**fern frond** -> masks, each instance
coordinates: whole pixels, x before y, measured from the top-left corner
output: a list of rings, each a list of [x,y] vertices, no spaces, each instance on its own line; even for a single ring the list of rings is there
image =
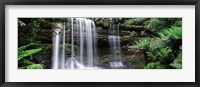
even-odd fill
[[[151,40],[150,47],[152,50],[165,47],[167,46],[166,42],[159,38],[155,38],[152,42]]]
[[[31,55],[41,51],[43,49],[41,48],[36,48],[38,49],[34,49],[23,51],[19,51],[18,56],[18,60],[22,59],[23,58]]]
[[[35,43],[30,43],[32,44],[25,45],[18,48],[18,51],[21,51],[34,44]]]
[[[182,68],[182,60],[180,59],[176,59],[173,61],[174,62],[169,65],[173,67],[173,68],[180,69]]]
[[[182,38],[182,31],[181,27],[176,27],[172,26],[171,28],[163,30],[163,31],[158,33],[158,34],[160,37],[161,38],[165,39],[169,38],[180,39]]]
[[[41,64],[30,64],[32,65],[22,66],[24,67],[20,67],[18,68],[25,69],[43,69],[43,65]]]
[[[146,67],[144,68],[151,69],[164,69],[165,67],[166,66],[159,61],[155,61],[157,62],[152,62],[148,63]]]
[[[180,52],[176,59],[173,61],[174,62],[170,64],[170,66],[177,69],[181,69],[182,67],[182,52]]]
[[[129,48],[142,49],[147,49],[150,43],[151,43],[151,39],[149,38],[145,38],[141,39],[139,41],[135,42],[136,43],[131,46],[129,46]]]
[[[26,59],[25,58],[22,62],[22,64],[26,65],[30,65],[34,64],[34,63]]]
[[[169,48],[160,48],[158,52],[159,56],[163,58],[165,58],[169,57],[170,53],[171,55],[172,50]]]

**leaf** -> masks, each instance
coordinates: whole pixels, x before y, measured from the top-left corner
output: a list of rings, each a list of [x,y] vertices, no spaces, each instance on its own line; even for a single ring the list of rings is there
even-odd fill
[[[18,68],[25,69],[43,69],[43,65],[41,64],[30,64],[32,65],[22,66],[24,67],[20,67]]]
[[[181,27],[176,27],[172,26],[171,28],[167,29],[164,30],[158,33],[158,35],[159,35],[161,39],[162,37],[164,41],[165,40],[169,38],[180,39],[182,38],[182,31]]]
[[[148,63],[146,67],[144,68],[151,69],[164,69],[165,67],[165,65],[163,63],[162,65],[160,61],[155,61],[157,62],[152,62]]]
[[[34,63],[26,59],[25,58],[22,62],[23,65],[30,65],[34,64]]]
[[[178,69],[182,69],[182,60],[180,59],[176,59],[173,61],[174,62],[169,65],[172,66],[174,68]]]
[[[41,51],[43,49],[41,48],[36,48],[38,49],[33,49],[19,52],[18,55],[18,60],[22,59],[23,58],[31,55]]]
[[[180,52],[176,59],[173,61],[174,62],[169,65],[172,66],[174,68],[178,69],[182,69],[182,52]]]
[[[136,43],[131,46],[128,47],[130,48],[143,49],[148,49],[150,42],[151,44],[151,39],[149,38],[143,38],[139,40],[140,41],[134,42]]]
[[[21,51],[34,44],[36,43],[30,43],[32,44],[25,45],[18,48],[18,51]]]

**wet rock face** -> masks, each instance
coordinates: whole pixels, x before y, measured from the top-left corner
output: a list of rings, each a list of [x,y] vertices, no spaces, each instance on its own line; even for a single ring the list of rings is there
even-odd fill
[[[53,23],[53,27],[57,29],[63,29],[63,25],[60,23]]]
[[[53,23],[53,30],[55,35],[60,35],[61,33],[61,29],[63,29],[63,25],[60,23]]]

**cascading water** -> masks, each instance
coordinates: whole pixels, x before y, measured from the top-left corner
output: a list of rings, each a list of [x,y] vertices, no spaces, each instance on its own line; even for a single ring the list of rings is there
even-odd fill
[[[111,53],[113,58],[111,62],[110,60],[110,67],[115,68],[123,67],[123,64],[121,58],[121,50],[120,43],[119,28],[119,24],[110,24],[109,33],[108,39],[109,41],[110,49],[110,53]]]
[[[91,20],[83,18],[71,18],[71,40],[72,48],[71,58],[67,61],[66,66],[68,68],[73,69],[77,69],[92,68],[96,66],[93,64],[96,64],[94,60],[96,59],[96,30],[94,22]],[[76,44],[77,48],[76,50],[77,54],[75,56],[74,44],[74,40],[76,39],[77,43]],[[75,38],[73,37],[77,37]]]
[[[55,29],[54,27],[53,40],[53,51],[52,64],[52,68],[55,69],[92,69],[97,66],[96,58],[97,54],[96,47],[96,30],[95,23],[91,20],[83,18],[71,18],[71,53],[70,58],[66,58],[65,53],[65,23],[64,26],[64,30],[63,27],[57,27],[62,25],[56,25]]]
[[[54,31],[53,34],[53,38],[52,36],[53,42],[53,49],[52,64],[52,69],[59,69],[64,68],[65,53],[64,48],[65,50],[65,32],[64,34],[65,30],[65,26],[64,28],[63,25],[60,23],[55,23],[53,31]]]

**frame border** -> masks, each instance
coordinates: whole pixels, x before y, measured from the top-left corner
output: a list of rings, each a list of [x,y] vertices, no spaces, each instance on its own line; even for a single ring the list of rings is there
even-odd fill
[[[0,86],[3,87],[36,87],[34,86],[41,87],[64,87],[68,86],[73,87],[82,87],[80,86],[91,87],[95,86],[102,87],[107,87],[114,86],[119,87],[123,86],[130,87],[134,86],[139,87],[161,87],[159,86],[167,87],[171,86],[172,87],[200,87],[200,78],[199,74],[200,72],[199,65],[200,67],[199,52],[199,46],[200,40],[198,40],[200,36],[199,33],[200,33],[199,28],[200,30],[200,0],[1,0],[0,2],[0,6],[1,10],[0,11],[2,16],[0,16],[1,23],[0,24],[0,58]],[[5,82],[5,33],[5,6],[8,5],[195,5],[195,45],[196,43],[195,50],[195,82]]]

